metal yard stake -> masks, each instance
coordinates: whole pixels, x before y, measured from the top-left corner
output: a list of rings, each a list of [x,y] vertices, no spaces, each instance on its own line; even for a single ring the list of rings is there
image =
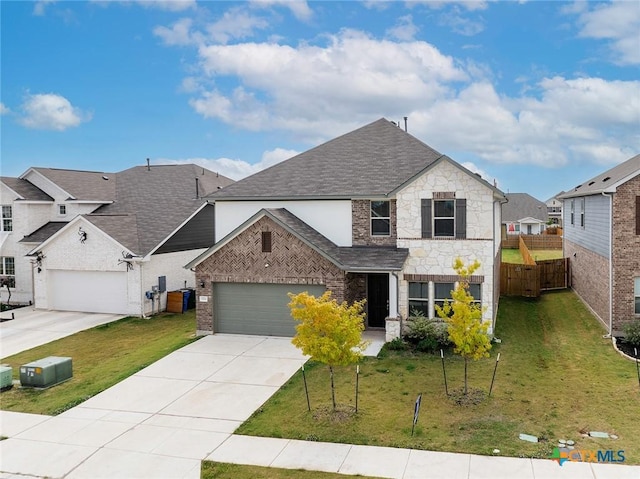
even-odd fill
[[[441,356],[443,372],[444,377],[445,391],[447,396],[449,395],[448,393],[448,389],[446,373],[445,366],[443,351],[441,348]]]
[[[304,385],[307,403],[309,412],[311,411],[310,407],[310,403],[308,390],[305,372],[304,367],[304,365],[302,365],[301,370],[302,372]]]
[[[421,403],[422,393],[420,393],[417,398],[415,403],[414,410],[413,424],[412,427],[411,436],[415,435],[414,434],[415,426],[417,424]]]
[[[357,365],[356,370],[356,390],[355,409],[356,414],[358,411],[358,403],[359,383],[359,365]]]
[[[490,398],[492,390],[495,378],[498,365],[500,357],[500,353],[498,353],[492,379],[490,389],[488,397],[489,396]]]
[[[637,348],[634,348],[636,364],[638,379],[639,387],[640,385],[640,367],[638,357],[638,353]]]

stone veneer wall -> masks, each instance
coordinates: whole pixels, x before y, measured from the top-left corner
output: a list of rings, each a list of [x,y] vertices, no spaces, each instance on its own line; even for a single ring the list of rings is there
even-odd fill
[[[625,323],[629,322],[636,318],[634,300],[634,277],[640,277],[640,235],[636,235],[636,197],[640,196],[640,175],[618,187],[613,197],[613,292],[613,334],[619,334]]]
[[[397,236],[396,231],[397,217],[396,200],[390,200],[390,236],[371,236],[371,213],[370,200],[352,200],[352,242],[353,246],[396,246],[396,240]]]
[[[573,290],[592,311],[608,330],[609,324],[609,263],[608,259],[571,241],[564,239],[564,255],[570,258],[571,284]]]
[[[342,270],[267,217],[263,217],[206,259],[196,267],[197,297],[207,296],[207,302],[197,301],[197,329],[201,334],[214,332],[214,328],[212,283],[218,282],[251,283],[304,284],[324,285],[333,292],[333,296],[339,303],[345,299],[345,274]],[[268,253],[262,252],[262,231],[272,231],[272,252]],[[201,280],[205,282],[205,288],[200,287]]]

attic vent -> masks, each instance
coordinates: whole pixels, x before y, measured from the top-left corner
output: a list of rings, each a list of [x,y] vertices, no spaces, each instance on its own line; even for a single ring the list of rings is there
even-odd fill
[[[583,185],[579,185],[575,187],[575,190],[577,190]]]
[[[601,181],[605,182],[609,180],[610,178],[611,177],[606,177]]]
[[[588,186],[590,186],[594,184],[596,182],[592,181],[588,183]]]
[[[109,180],[109,177],[105,176],[102,176],[102,179],[105,180]]]

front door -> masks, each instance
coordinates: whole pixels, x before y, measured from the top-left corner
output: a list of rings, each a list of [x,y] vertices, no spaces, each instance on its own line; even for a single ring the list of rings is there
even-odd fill
[[[389,279],[388,274],[367,274],[367,326],[370,328],[385,328],[385,320],[388,316],[389,308]]]

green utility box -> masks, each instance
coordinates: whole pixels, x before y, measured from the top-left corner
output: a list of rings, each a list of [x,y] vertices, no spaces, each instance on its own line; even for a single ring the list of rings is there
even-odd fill
[[[3,391],[12,387],[12,368],[7,365],[0,365],[0,391]]]
[[[46,358],[20,366],[20,381],[22,387],[47,388],[72,378],[72,358],[68,357],[61,357],[51,356]]]

